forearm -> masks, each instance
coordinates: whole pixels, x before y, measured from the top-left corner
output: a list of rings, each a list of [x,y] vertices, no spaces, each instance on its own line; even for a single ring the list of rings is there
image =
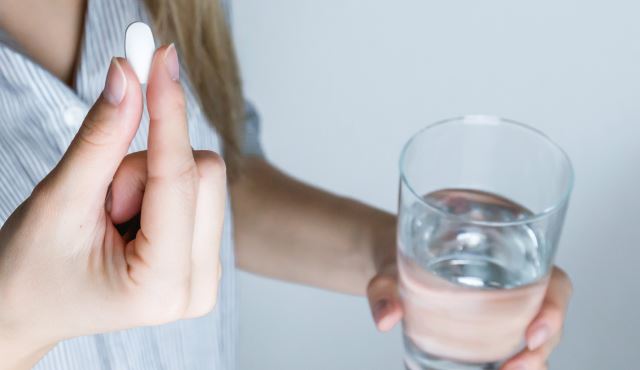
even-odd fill
[[[0,227],[0,370],[15,370],[32,369],[43,356],[53,348],[55,342],[52,338],[42,334],[53,334],[43,332],[45,325],[37,324],[34,319],[40,314],[33,312],[21,299],[14,299],[30,291],[16,287],[15,281],[27,282],[31,279],[21,278],[15,278],[16,274],[12,267],[19,265],[22,261],[10,252],[9,245],[13,239],[18,238],[20,221],[28,207],[24,204],[15,210],[12,216]],[[38,302],[33,305],[39,306]]]
[[[393,246],[395,242],[395,216],[355,201],[333,195],[295,180],[279,171],[261,159],[249,159],[242,175],[231,187],[234,216],[237,263],[239,267],[248,271],[275,278],[353,294],[364,294],[367,284],[384,262],[395,257]]]

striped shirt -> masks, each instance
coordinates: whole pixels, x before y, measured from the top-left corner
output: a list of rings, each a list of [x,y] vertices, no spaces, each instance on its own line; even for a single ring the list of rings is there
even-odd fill
[[[34,187],[57,163],[77,131],[86,113],[101,92],[111,56],[123,56],[124,31],[129,23],[139,20],[149,23],[149,16],[141,0],[89,0],[85,16],[84,32],[73,86],[69,87],[23,53],[18,45],[0,30],[0,224],[4,223],[8,217],[31,192]],[[226,370],[235,368],[236,314],[234,263],[231,217],[226,216],[221,250],[222,276],[218,303],[214,311],[205,317],[154,327],[148,327],[72,339],[60,343],[34,367],[39,370],[62,369],[66,370],[113,369],[152,370],[161,369],[195,369]],[[188,80],[183,78],[191,140],[193,148],[219,151],[220,143],[217,135],[200,108]],[[247,103],[245,151],[257,155],[261,153],[258,141],[258,118]],[[131,152],[147,149],[148,117],[145,113],[138,132],[130,147]],[[229,202],[225,214],[230,215]]]

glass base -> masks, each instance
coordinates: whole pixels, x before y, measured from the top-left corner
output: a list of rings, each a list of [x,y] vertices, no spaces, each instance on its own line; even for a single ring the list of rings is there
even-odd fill
[[[500,363],[496,363],[476,364],[455,362],[448,360],[439,358],[428,354],[421,350],[406,336],[404,336],[405,354],[404,359],[405,369],[408,370],[498,370],[500,367]]]

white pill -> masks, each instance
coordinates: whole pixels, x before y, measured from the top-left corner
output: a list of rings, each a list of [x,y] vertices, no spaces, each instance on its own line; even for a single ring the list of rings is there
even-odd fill
[[[155,44],[151,28],[146,24],[142,22],[134,22],[127,27],[125,35],[125,56],[128,62],[131,66],[136,74],[141,84],[144,84],[148,81],[148,77],[155,48]]]

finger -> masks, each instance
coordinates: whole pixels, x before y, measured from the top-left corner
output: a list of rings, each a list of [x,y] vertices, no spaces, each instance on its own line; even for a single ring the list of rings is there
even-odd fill
[[[148,143],[148,169],[150,177],[169,178],[175,178],[187,171],[195,169],[195,165],[189,138],[184,94],[179,79],[179,72],[178,59],[175,47],[171,45],[159,48],[155,53],[151,68],[147,90],[147,102],[150,119],[150,125]]]
[[[226,198],[226,181],[224,161],[215,153],[207,151],[195,151],[194,155],[200,178],[199,192],[196,210],[196,223],[194,229],[194,237],[191,262],[191,295],[192,299],[186,313],[187,317],[196,317],[201,316],[211,311],[217,299],[217,289],[221,271],[219,249],[222,231]],[[146,172],[146,152],[138,152],[126,156],[117,171],[111,186],[111,198],[110,213],[112,221],[116,224],[124,223],[139,213],[145,189],[147,179]]]
[[[226,203],[226,179],[224,162],[220,156],[210,151],[195,151],[194,155],[200,180],[196,210],[196,222],[194,228],[194,237],[192,253],[191,290],[192,299],[186,313],[187,317],[196,317],[204,315],[211,311],[217,300],[218,285],[220,270],[220,262],[219,249],[222,232],[225,207]]]
[[[541,308],[538,314],[530,324],[525,335],[528,348],[534,350],[542,346],[550,339],[560,335],[563,326],[565,314],[572,291],[572,286],[570,280],[564,271],[555,267],[551,275],[546,295]]]
[[[106,207],[113,223],[117,225],[124,223],[140,213],[144,193],[147,179],[147,163],[146,152],[142,151],[127,155],[121,163],[113,178],[111,186],[110,195],[107,200]]]
[[[89,112],[67,151],[54,171],[50,180],[59,184],[56,188],[69,193],[77,197],[86,194],[94,195],[101,194],[96,200],[102,202],[112,178],[120,162],[125,155],[139,125],[142,109],[141,89],[136,76],[126,61],[121,58],[114,58],[109,68],[103,92]]]
[[[401,320],[403,313],[402,308],[397,289],[397,274],[394,267],[391,266],[372,279],[367,289],[367,294],[373,318],[379,331],[389,331]]]
[[[135,256],[142,258],[146,265],[153,266],[167,278],[189,280],[190,263],[198,183],[198,176],[189,141],[184,94],[177,77],[178,63],[177,56],[174,46],[159,48],[155,53],[151,68],[147,90],[147,103],[150,119],[147,158],[147,183],[142,203],[140,231],[137,238]]]
[[[531,350],[526,348],[502,365],[501,370],[519,370],[523,369],[538,370],[543,370],[547,369],[547,364],[548,358],[559,341],[559,337],[554,338],[535,350]]]

